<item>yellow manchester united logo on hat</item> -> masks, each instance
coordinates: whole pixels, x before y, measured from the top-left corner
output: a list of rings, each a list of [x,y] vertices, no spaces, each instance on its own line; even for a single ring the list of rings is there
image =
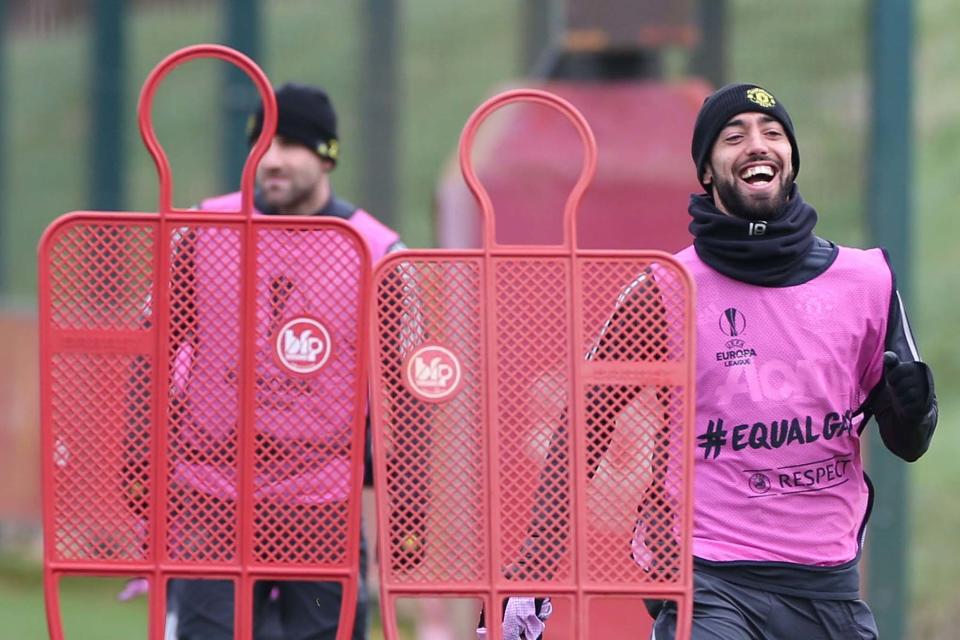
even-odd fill
[[[746,95],[747,99],[764,108],[770,108],[776,105],[776,101],[770,93],[763,89],[758,87],[755,87],[748,90]]]
[[[327,142],[321,142],[317,144],[316,151],[319,155],[335,160],[338,158],[339,150],[339,145],[338,140],[334,139]]]

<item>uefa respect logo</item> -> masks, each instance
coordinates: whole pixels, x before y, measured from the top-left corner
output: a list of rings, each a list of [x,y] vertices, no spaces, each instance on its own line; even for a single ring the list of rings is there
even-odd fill
[[[440,402],[450,399],[460,389],[462,378],[461,366],[458,359],[449,349],[436,345],[424,345],[417,349],[408,359],[403,369],[403,378],[406,385],[418,398],[431,402]]]
[[[308,316],[300,316],[286,322],[274,336],[274,354],[280,366],[294,374],[307,375],[317,372],[328,362],[331,352],[331,340],[329,331],[318,319]]]

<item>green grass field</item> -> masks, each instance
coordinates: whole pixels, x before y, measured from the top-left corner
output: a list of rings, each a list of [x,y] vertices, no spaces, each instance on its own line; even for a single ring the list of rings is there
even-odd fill
[[[133,637],[146,638],[146,600],[142,598],[129,603],[118,603],[115,598],[124,581],[115,579],[82,578],[65,581],[61,594],[63,623],[66,635],[71,640],[127,640]],[[4,569],[0,583],[0,636],[3,640],[44,638],[46,633],[40,578],[36,566],[16,567],[16,563],[7,560],[2,563]]]
[[[952,330],[960,324],[956,292],[960,283],[960,257],[951,229],[960,191],[960,81],[954,66],[960,58],[960,17],[952,0],[922,0],[916,4],[914,201],[914,275],[909,287],[912,315],[921,348],[937,374],[942,423],[931,452],[911,468],[910,538],[912,638],[931,640],[954,638],[960,625],[960,591],[954,585],[960,566],[954,532],[960,529],[960,502],[952,498],[952,488],[960,484],[960,431],[953,426],[960,416],[960,363]],[[859,246],[866,244],[864,201],[867,87],[865,49],[866,0],[777,3],[776,12],[756,0],[731,0],[735,27],[730,36],[732,76],[769,85],[789,107],[797,128],[803,162],[800,182],[806,199],[819,208],[821,235]],[[400,136],[400,227],[410,246],[431,246],[433,187],[470,111],[494,89],[517,76],[519,0],[415,0],[402,5]],[[56,215],[87,206],[87,61],[90,44],[83,23],[44,38],[16,36],[8,41],[8,148],[5,152],[7,218],[0,244],[13,298],[31,299],[35,286],[35,247],[41,231]],[[334,97],[340,114],[344,156],[334,180],[338,192],[362,204],[357,175],[361,150],[352,145],[361,131],[355,108],[361,79],[358,7],[348,0],[285,0],[264,6],[264,69],[275,83],[296,79],[324,84]],[[159,91],[154,112],[158,134],[171,159],[176,185],[174,203],[185,207],[218,189],[215,91],[219,85],[219,63],[203,62],[176,70]],[[154,64],[181,45],[220,40],[215,4],[209,9],[157,9],[133,13],[129,41],[127,121],[119,123],[127,141],[128,209],[150,210],[156,206],[156,176],[136,131],[135,100],[143,79]],[[142,626],[143,604],[113,605],[116,584],[85,581],[72,585],[70,618],[81,631],[74,638],[133,638]],[[20,559],[0,565],[0,640],[46,636],[38,567]]]

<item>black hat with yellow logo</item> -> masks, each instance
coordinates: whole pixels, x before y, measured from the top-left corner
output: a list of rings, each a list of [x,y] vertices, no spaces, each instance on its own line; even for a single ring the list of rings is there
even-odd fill
[[[703,180],[704,169],[709,159],[713,145],[722,130],[732,117],[740,113],[753,112],[765,113],[781,123],[792,147],[792,163],[795,177],[799,170],[799,153],[792,122],[784,106],[768,91],[754,84],[730,84],[718,90],[705,100],[697,116],[692,143],[692,155],[696,166],[698,179],[704,187]]]
[[[287,83],[275,90],[278,113],[276,134],[300,143],[316,152],[319,156],[336,164],[339,153],[339,144],[337,136],[337,120],[333,106],[326,92],[319,88],[297,83]],[[248,128],[248,139],[252,145],[259,136],[263,125],[263,106],[261,103],[251,116]]]

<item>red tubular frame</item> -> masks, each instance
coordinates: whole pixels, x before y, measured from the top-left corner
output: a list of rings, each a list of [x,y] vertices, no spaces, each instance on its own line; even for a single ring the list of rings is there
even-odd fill
[[[375,382],[373,406],[379,553],[381,560],[381,602],[386,639],[399,638],[396,623],[396,600],[402,597],[423,596],[480,598],[488,612],[488,632],[492,640],[500,640],[500,602],[503,597],[520,593],[532,595],[563,594],[574,596],[579,607],[575,614],[574,638],[584,638],[589,627],[587,599],[600,595],[639,595],[677,599],[679,608],[678,639],[689,638],[692,613],[692,526],[680,531],[682,555],[679,577],[674,583],[627,591],[615,586],[585,583],[585,553],[578,553],[573,590],[550,583],[517,585],[506,580],[499,569],[507,559],[498,556],[500,546],[492,520],[502,511],[498,461],[490,452],[499,450],[497,357],[494,343],[497,314],[494,261],[499,258],[553,258],[567,261],[572,286],[568,344],[577,346],[583,333],[582,314],[575,311],[585,305],[580,276],[581,262],[589,258],[640,258],[661,263],[676,272],[687,293],[682,311],[686,318],[684,335],[687,357],[685,366],[676,370],[673,383],[683,386],[688,394],[683,408],[683,484],[688,493],[682,506],[684,523],[692,523],[694,383],[694,323],[694,282],[684,267],[669,254],[659,251],[609,251],[580,249],[577,244],[577,209],[596,169],[597,151],[593,135],[584,117],[568,101],[542,90],[522,89],[500,93],[479,106],[466,123],[459,143],[459,162],[464,179],[479,204],[482,220],[482,248],[471,250],[411,250],[389,255],[381,262],[374,275],[374,296],[381,281],[405,263],[481,261],[481,327],[484,338],[485,368],[483,379],[487,381],[482,403],[485,426],[489,493],[485,498],[487,539],[492,547],[485,570],[490,582],[470,588],[437,582],[410,584],[394,579],[387,564],[391,556],[389,522],[386,443],[383,427],[386,416],[384,403],[375,391],[380,378],[378,309],[374,310],[370,321],[371,373]],[[564,206],[563,239],[561,245],[498,245],[496,241],[494,211],[489,195],[475,173],[471,159],[472,146],[481,123],[498,108],[517,102],[534,103],[556,109],[572,122],[584,146],[582,170]],[[573,505],[573,538],[581,550],[587,541],[579,524],[587,518],[583,482],[577,482]],[[582,354],[571,348],[568,369],[573,372],[571,388],[577,389],[585,378]],[[578,470],[586,463],[585,439],[577,437],[571,466]],[[569,394],[571,415],[581,415],[576,393]]]
[[[162,640],[164,634],[167,582],[176,577],[210,577],[233,581],[238,600],[235,621],[235,638],[252,638],[252,583],[264,579],[336,580],[344,587],[338,638],[349,638],[358,592],[360,511],[364,437],[363,427],[353,429],[350,498],[351,505],[345,525],[347,537],[344,566],[313,568],[289,564],[254,563],[253,545],[254,383],[251,374],[239,375],[239,409],[239,550],[235,564],[193,562],[188,564],[165,560],[168,487],[167,434],[167,398],[170,376],[167,354],[170,317],[166,301],[169,295],[170,253],[167,246],[173,230],[183,226],[208,225],[242,226],[240,251],[242,327],[256,327],[257,229],[329,229],[346,236],[360,262],[358,305],[360,328],[366,325],[369,311],[367,296],[371,270],[369,250],[361,235],[345,221],[295,216],[254,217],[253,195],[256,167],[272,142],[277,122],[277,105],[268,77],[250,58],[230,48],[213,44],[201,44],[178,50],[159,63],[147,77],[139,100],[138,121],[141,137],[155,163],[159,182],[159,204],[157,213],[105,212],[76,212],[60,217],[45,230],[39,245],[39,305],[41,377],[41,400],[45,602],[51,639],[63,639],[58,582],[63,575],[131,577],[146,576],[150,579],[149,608],[149,639]],[[52,324],[51,251],[61,233],[82,224],[134,225],[151,228],[154,249],[151,329],[131,333],[120,346],[123,353],[152,353],[156,365],[151,386],[153,405],[151,440],[151,503],[150,554],[146,561],[58,560],[54,546],[54,441],[52,407],[52,361],[64,339]],[[265,109],[263,127],[244,164],[241,180],[241,207],[239,212],[215,212],[175,209],[172,205],[172,177],[166,154],[155,136],[151,118],[152,101],[158,85],[174,67],[199,58],[216,58],[241,68],[255,84]],[[353,425],[363,425],[366,414],[367,345],[360,330],[357,347],[357,399],[352,410]],[[253,372],[255,363],[255,331],[246,330],[240,350],[243,372]]]

